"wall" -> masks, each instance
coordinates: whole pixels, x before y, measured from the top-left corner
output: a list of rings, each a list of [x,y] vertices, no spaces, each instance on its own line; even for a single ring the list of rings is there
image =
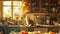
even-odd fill
[[[2,1],[0,1],[0,19],[2,19],[2,9],[3,11],[2,6]]]

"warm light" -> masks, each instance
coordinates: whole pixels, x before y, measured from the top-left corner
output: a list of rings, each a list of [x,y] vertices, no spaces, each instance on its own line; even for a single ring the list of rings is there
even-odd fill
[[[17,16],[19,20],[24,14],[26,14],[27,11],[28,13],[29,7],[28,6],[24,7],[26,2],[21,3],[23,2],[21,1],[3,1],[3,18],[8,17],[12,17],[14,18],[12,19],[16,19]],[[12,6],[12,2],[13,4],[13,12],[11,7]],[[13,13],[13,16],[12,15]]]
[[[3,5],[11,5],[11,1],[3,1]]]
[[[4,19],[9,21],[11,18],[12,13],[11,8],[11,1],[3,1],[3,17]]]
[[[11,7],[3,7],[3,17],[11,17],[12,13],[11,12]]]
[[[24,2],[23,1],[22,6],[25,6],[26,2]]]
[[[13,11],[13,19],[18,19],[19,21],[22,15],[22,1],[13,1],[13,6],[14,4]]]
[[[28,26],[28,17],[26,15],[26,23]]]
[[[17,6],[21,6],[22,5],[22,1],[13,1],[13,5]]]
[[[49,33],[45,33],[43,34],[47,34]]]

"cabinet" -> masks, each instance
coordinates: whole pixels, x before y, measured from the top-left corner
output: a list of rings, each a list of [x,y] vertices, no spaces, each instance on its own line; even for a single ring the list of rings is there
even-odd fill
[[[31,11],[39,11],[39,0],[31,0]]]
[[[18,33],[18,32],[21,33],[21,32],[23,28],[26,29],[26,32],[28,32],[28,34],[30,34],[29,32],[31,32],[32,34],[38,32],[39,34],[41,33],[41,34],[49,33],[51,31],[60,34],[60,27],[55,27],[55,26],[52,26],[50,25],[49,27],[48,25],[32,26],[31,27],[6,27],[4,28],[5,29],[4,32],[3,32],[3,29],[2,30],[0,30],[1,32],[0,33],[2,32],[2,33],[4,33],[4,34],[10,34],[13,31],[15,34]],[[1,29],[1,27],[0,28]],[[5,32],[5,33],[4,33]]]
[[[59,0],[30,0],[30,5],[29,14],[30,12],[33,13],[58,13],[59,11],[59,7],[58,9],[59,5],[60,7]]]
[[[56,24],[53,24],[57,22],[59,23],[58,20],[59,18],[57,17],[58,15],[57,13],[30,13],[30,14],[27,14],[28,17],[30,17],[35,22],[35,24],[38,24],[38,25],[36,25],[36,27],[30,27],[35,29],[33,29],[33,31],[40,31],[46,33],[46,32],[52,31],[57,33],[59,33],[60,26],[56,26]],[[33,18],[33,17],[35,17]],[[33,16],[33,17],[32,16]],[[57,19],[58,18],[58,19]],[[48,22],[47,22],[48,21]]]
[[[42,0],[42,9],[41,7],[43,13],[44,11],[45,13],[49,11],[49,0]]]
[[[50,9],[52,13],[57,13],[57,12],[58,0],[50,0]]]

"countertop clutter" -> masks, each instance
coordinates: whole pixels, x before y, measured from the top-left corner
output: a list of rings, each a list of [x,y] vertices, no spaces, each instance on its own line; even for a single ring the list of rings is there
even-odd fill
[[[49,14],[47,15],[47,14],[31,14],[31,15],[30,14],[28,14],[29,16],[26,15],[25,17],[27,17],[21,20],[11,20],[11,21],[5,21],[5,20],[0,21],[0,31],[1,31],[1,33],[4,33],[4,34],[60,34],[60,24],[59,21],[54,18],[57,18],[57,17],[53,17],[53,15]],[[33,15],[31,16],[31,15]],[[32,17],[32,16],[34,16]]]
[[[31,24],[26,25],[22,25],[18,24],[18,21],[16,26],[16,24],[12,24],[13,22],[12,23],[6,22],[7,23],[3,22],[5,23],[4,25],[1,21],[0,23],[0,26],[3,27],[56,27],[60,28],[60,24],[55,23],[54,25],[48,25],[42,24],[44,25],[40,24],[36,23],[36,24],[32,26]]]
[[[12,24],[6,24],[6,23],[10,23],[9,22],[5,22],[5,24],[4,23],[3,25],[1,21],[0,26],[0,30],[2,27],[2,31],[0,33],[3,33],[3,28],[5,32],[5,34],[57,34],[59,33],[57,32],[51,31],[47,32],[43,32],[45,30],[41,29],[44,30],[42,31],[36,29],[37,31],[34,30],[34,28],[57,28],[60,29],[60,26],[54,25],[45,25],[39,24],[31,26],[33,25],[22,25],[18,24],[20,25],[16,24],[18,25]],[[33,31],[28,31],[31,29],[32,30],[33,27]],[[18,22],[17,21],[17,23],[18,23]],[[9,33],[7,33],[7,32],[8,32]]]
[[[12,31],[8,34],[59,34],[51,31],[50,31],[47,33],[42,32],[44,33],[40,32],[42,31],[38,31],[28,32],[16,32]]]
[[[40,13],[42,14],[29,14],[24,17],[26,18],[20,18],[23,20],[16,20],[6,21],[4,20],[0,21],[0,29],[1,33],[8,34],[60,34],[60,22],[58,21],[56,16],[55,15],[47,14],[49,13],[45,14],[44,14]],[[33,16],[33,17],[32,18],[32,16]],[[53,17],[54,16],[56,17]],[[59,18],[59,17],[58,16],[58,18]],[[55,20],[55,18],[56,18],[56,19]]]

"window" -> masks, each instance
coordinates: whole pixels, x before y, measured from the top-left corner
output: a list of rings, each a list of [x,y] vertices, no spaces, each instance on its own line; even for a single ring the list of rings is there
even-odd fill
[[[20,1],[13,1],[13,19],[20,18],[22,14],[22,2]]]
[[[13,16],[13,19],[16,19],[17,16],[18,18],[21,17],[22,13],[22,1],[3,1],[3,16],[4,20],[6,18],[12,18]]]
[[[31,11],[39,11],[39,0],[31,0],[32,4],[31,2]]]
[[[6,18],[11,18],[12,13],[11,8],[11,1],[4,1],[3,4],[3,16],[4,20]]]

